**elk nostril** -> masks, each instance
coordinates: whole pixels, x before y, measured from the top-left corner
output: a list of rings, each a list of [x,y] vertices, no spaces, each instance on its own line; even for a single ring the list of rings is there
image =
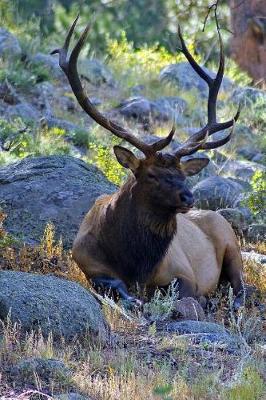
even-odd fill
[[[189,206],[193,204],[194,202],[193,196],[191,192],[190,194],[189,192],[187,193],[183,193],[180,195],[180,199],[182,202],[183,203]]]

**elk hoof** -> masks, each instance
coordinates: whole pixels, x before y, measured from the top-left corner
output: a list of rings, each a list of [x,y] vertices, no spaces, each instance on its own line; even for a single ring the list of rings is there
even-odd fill
[[[233,310],[236,312],[241,308],[244,306],[244,294],[245,293],[241,292],[235,297],[235,299],[233,303]]]

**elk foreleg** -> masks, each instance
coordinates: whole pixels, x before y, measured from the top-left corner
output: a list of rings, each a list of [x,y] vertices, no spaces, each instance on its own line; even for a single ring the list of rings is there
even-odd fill
[[[105,276],[102,277],[92,278],[93,287],[94,286],[96,290],[111,290],[117,292],[122,299],[127,301],[130,304],[136,306],[141,306],[142,304],[141,300],[138,299],[133,296],[130,295],[127,288],[125,284],[122,280]]]
[[[243,280],[243,271],[241,255],[237,245],[233,246],[228,246],[225,252],[222,269],[222,274],[229,282],[233,290],[233,294],[235,295],[234,308],[237,309],[244,305],[245,290]]]

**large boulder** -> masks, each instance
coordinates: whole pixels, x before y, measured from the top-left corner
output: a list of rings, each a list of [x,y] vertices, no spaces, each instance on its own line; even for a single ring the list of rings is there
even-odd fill
[[[252,161],[236,160],[232,160],[225,162],[221,170],[222,173],[227,176],[231,176],[240,179],[244,181],[250,182],[251,179],[256,172],[266,172],[266,167],[263,165]]]
[[[5,115],[6,116],[8,120],[13,121],[15,117],[16,118],[20,118],[25,122],[37,122],[41,116],[40,112],[33,106],[29,103],[25,102],[14,105],[9,105],[6,110]]]
[[[11,59],[19,58],[21,56],[22,52],[18,39],[7,30],[3,28],[0,28],[0,57]]]
[[[116,85],[115,81],[112,74],[105,64],[103,64],[100,60],[94,59],[82,59],[80,60],[79,69],[82,77],[91,83],[98,86],[98,85],[105,84],[111,87],[115,87]]]
[[[28,243],[35,243],[39,241],[48,222],[54,223],[57,237],[62,237],[64,247],[71,247],[74,238],[83,217],[100,195],[113,192],[117,188],[106,179],[102,173],[95,167],[75,158],[67,156],[46,156],[33,158],[29,157],[19,162],[0,168],[0,203],[7,215],[5,228],[10,233],[22,239]]]
[[[209,209],[214,211],[223,208],[233,208],[243,189],[240,184],[230,179],[217,176],[212,176],[206,179],[205,179],[200,182],[193,188],[192,192],[195,199],[196,206],[202,209]]]
[[[258,163],[266,163],[266,155],[261,152],[258,148],[253,146],[249,146],[245,145],[246,146],[243,146],[238,149],[236,149],[236,153],[240,156],[249,161],[252,161]]]
[[[21,360],[15,366],[11,367],[9,377],[14,381],[19,382],[22,386],[35,385],[36,383],[36,374],[39,380],[43,383],[57,385],[62,385],[71,379],[71,371],[65,365],[62,361],[55,359],[47,359],[34,357]]]
[[[229,352],[237,352],[239,349],[239,341],[237,336],[230,334],[223,326],[216,323],[209,322],[203,321],[187,320],[185,321],[171,321],[165,324],[159,323],[157,327],[159,331],[162,331],[169,334],[184,335],[183,338],[188,340],[189,344],[200,344],[204,345],[204,348],[215,349],[220,348]]]
[[[131,118],[136,120],[142,123],[147,123],[151,120],[155,120],[161,122],[170,120],[174,121],[178,124],[184,123],[182,115],[184,111],[187,107],[187,102],[179,97],[161,97],[155,100],[150,100],[144,97],[137,96],[139,97],[134,97],[124,100],[117,108],[120,113],[126,118]]]
[[[207,97],[208,93],[208,87],[205,81],[201,79],[188,62],[183,62],[175,64],[171,64],[163,68],[160,73],[160,79],[174,84],[181,90],[191,90],[196,89],[202,96]],[[230,91],[233,87],[233,83],[228,78],[224,77],[221,87],[222,91]],[[211,77],[215,77],[216,73],[209,70],[205,67],[203,67],[204,71],[208,73]]]
[[[77,337],[80,341],[87,340],[98,340],[103,343],[109,342],[110,336],[109,327],[103,316],[100,306],[90,292],[77,283],[53,276],[32,274],[23,272],[9,271],[0,271],[0,320],[5,320],[9,316],[12,323],[16,322],[20,324],[22,332],[28,332],[41,330],[44,337],[47,337],[51,331],[55,340],[64,338],[68,343]]]
[[[262,104],[266,103],[266,95],[265,91],[256,88],[250,87],[239,87],[234,90],[230,99],[234,102],[238,104],[240,103],[243,105],[248,107],[258,102],[262,102],[260,103]]]
[[[229,222],[236,233],[240,235],[247,231],[248,227],[248,222],[244,212],[241,209],[237,208],[224,208],[226,209],[221,209],[217,211],[220,215],[221,215]]]

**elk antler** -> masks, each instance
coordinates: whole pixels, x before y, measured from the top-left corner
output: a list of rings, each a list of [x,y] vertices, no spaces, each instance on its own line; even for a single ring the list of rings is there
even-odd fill
[[[189,51],[185,43],[179,25],[178,31],[181,43],[181,50],[194,70],[207,84],[209,89],[208,100],[208,122],[204,127],[190,136],[177,150],[175,155],[178,159],[186,155],[190,155],[201,149],[204,150],[216,148],[225,144],[230,140],[234,129],[234,124],[237,120],[240,114],[240,105],[234,118],[226,122],[220,123],[217,122],[216,110],[218,93],[221,85],[224,73],[224,49],[222,39],[217,21],[216,19],[217,30],[219,35],[220,51],[220,59],[218,71],[215,78],[213,78],[207,74],[203,68],[198,64]],[[219,131],[226,129],[232,127],[233,127],[230,133],[222,139],[214,141],[207,142],[207,138],[211,135]]]
[[[74,30],[79,17],[77,16],[70,29],[65,40],[65,42],[62,48],[52,51],[51,54],[59,53],[59,65],[67,77],[74,94],[84,111],[99,124],[111,132],[118,137],[125,140],[143,152],[145,156],[149,156],[166,147],[171,141],[175,131],[174,126],[168,136],[150,145],[146,144],[122,127],[113,121],[110,120],[97,110],[85,93],[82,86],[77,70],[77,63],[78,57],[87,37],[89,29],[89,25],[86,27],[70,55],[69,60],[67,60],[67,55],[70,42]]]

